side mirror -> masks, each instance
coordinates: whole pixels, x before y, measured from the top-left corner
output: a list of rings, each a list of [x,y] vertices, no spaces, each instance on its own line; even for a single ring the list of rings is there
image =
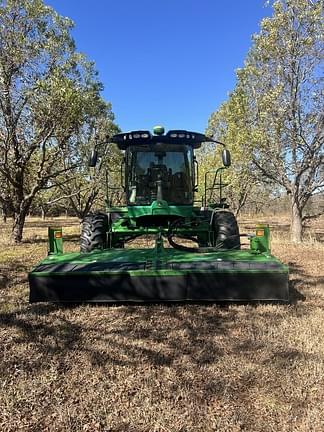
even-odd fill
[[[222,158],[223,164],[225,167],[229,167],[231,164],[231,158],[230,151],[227,149],[223,149],[222,154]]]
[[[97,162],[98,157],[98,153],[97,150],[93,149],[91,152],[88,163],[89,168],[90,167],[95,167]]]

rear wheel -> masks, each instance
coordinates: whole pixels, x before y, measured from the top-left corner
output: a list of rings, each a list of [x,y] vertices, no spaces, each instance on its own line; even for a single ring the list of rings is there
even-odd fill
[[[214,244],[213,246],[218,247],[224,249],[240,249],[240,238],[238,225],[235,217],[233,213],[225,211],[216,211],[213,215]]]
[[[102,213],[91,213],[86,216],[83,221],[82,226],[80,241],[80,251],[83,253],[90,252],[97,249],[102,249],[106,248],[106,235],[108,228],[108,218],[106,214]]]

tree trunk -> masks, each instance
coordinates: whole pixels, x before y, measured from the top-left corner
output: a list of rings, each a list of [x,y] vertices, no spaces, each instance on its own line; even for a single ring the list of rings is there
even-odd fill
[[[303,227],[302,226],[302,210],[298,205],[298,204],[294,198],[293,196],[292,198],[291,215],[291,240],[294,242],[298,243],[302,242]]]
[[[28,212],[28,208],[23,208],[17,213],[15,213],[14,217],[14,221],[12,231],[11,238],[14,243],[20,243],[22,240],[23,232],[26,216]]]
[[[5,208],[3,208],[2,211],[2,215],[3,223],[5,223],[6,225],[7,219],[7,213]]]
[[[45,221],[46,217],[46,210],[44,206],[42,206],[41,209],[41,216],[43,221]]]

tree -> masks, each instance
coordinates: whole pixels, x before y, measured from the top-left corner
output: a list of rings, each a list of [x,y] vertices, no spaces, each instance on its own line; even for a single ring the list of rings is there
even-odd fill
[[[262,20],[260,33],[254,36],[253,45],[246,59],[244,67],[237,72],[238,80],[236,90],[243,93],[246,105],[244,112],[244,127],[247,134],[245,148],[251,156],[251,161],[265,184],[275,185],[278,189],[287,193],[291,199],[291,238],[298,243],[302,238],[302,221],[304,208],[312,195],[322,191],[324,186],[323,167],[324,158],[323,143],[324,124],[323,101],[323,79],[319,69],[323,58],[323,39],[322,0],[276,0],[273,4],[273,17]]]
[[[106,170],[120,170],[122,155],[115,145],[109,145],[107,141],[109,136],[119,132],[118,128],[113,122],[113,114],[103,116],[99,118],[98,113],[94,112],[92,117],[85,123],[77,138],[77,147],[75,152],[65,156],[66,158],[62,160],[62,164],[67,167],[76,162],[78,166],[72,178],[65,172],[56,179],[57,189],[60,193],[59,197],[53,200],[57,202],[62,198],[69,201],[69,206],[77,217],[81,220],[88,214],[96,201],[99,207],[103,208],[105,203],[106,183]],[[95,147],[100,157],[100,160],[95,168],[88,168],[88,162],[91,151]]]
[[[259,191],[259,182],[254,173],[254,168],[252,162],[252,156],[251,149],[246,144],[250,138],[250,132],[246,126],[246,119],[247,101],[244,92],[238,86],[230,95],[228,100],[221,105],[219,109],[210,116],[206,133],[218,140],[225,143],[230,151],[232,156],[232,168],[225,173],[225,180],[228,185],[226,189],[226,193],[230,206],[234,211],[237,216],[245,205],[255,198]],[[215,159],[212,156],[208,159]]]
[[[104,103],[100,96],[102,85],[98,80],[93,64],[82,55],[76,52],[73,40],[70,34],[72,23],[69,19],[61,17],[51,8],[45,5],[42,0],[0,0],[0,175],[5,181],[5,186],[0,189],[0,203],[9,203],[14,215],[12,238],[15,242],[21,242],[25,218],[38,191],[55,186],[55,180],[65,172],[71,172],[78,167],[78,161],[69,155],[76,155],[77,137],[85,123],[96,112],[102,116],[110,112],[110,107]],[[69,162],[64,165],[60,164],[64,160]]]

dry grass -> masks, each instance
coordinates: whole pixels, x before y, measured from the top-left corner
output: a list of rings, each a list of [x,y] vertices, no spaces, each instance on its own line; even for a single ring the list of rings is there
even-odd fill
[[[232,431],[324,431],[324,245],[317,240],[300,246],[292,246],[282,233],[274,235],[273,252],[290,265],[292,302],[289,306],[275,305],[234,305],[230,306],[206,305],[87,306],[65,307],[50,305],[29,305],[26,273],[46,252],[46,225],[36,221],[29,221],[23,246],[10,246],[7,241],[6,227],[1,226],[0,281],[0,431]],[[68,238],[66,250],[77,248],[78,228],[76,221],[63,221]]]

